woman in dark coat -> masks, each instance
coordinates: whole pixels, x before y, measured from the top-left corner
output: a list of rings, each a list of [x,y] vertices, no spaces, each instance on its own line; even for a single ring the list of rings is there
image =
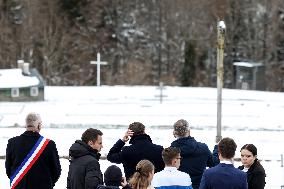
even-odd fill
[[[241,149],[241,160],[243,165],[238,168],[241,170],[242,170],[247,173],[247,175],[248,189],[264,189],[266,183],[265,180],[266,175],[263,166],[262,166],[257,158],[257,148],[252,144],[245,144]]]

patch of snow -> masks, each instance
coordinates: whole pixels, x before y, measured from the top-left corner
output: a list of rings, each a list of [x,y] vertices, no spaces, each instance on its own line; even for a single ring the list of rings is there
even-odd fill
[[[33,86],[38,85],[40,81],[39,81],[37,77],[33,76],[24,76],[21,69],[0,69],[0,88],[16,88]]]

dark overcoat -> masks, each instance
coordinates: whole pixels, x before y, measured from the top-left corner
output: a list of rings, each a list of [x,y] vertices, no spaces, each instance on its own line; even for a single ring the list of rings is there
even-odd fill
[[[118,164],[122,163],[124,168],[125,175],[127,180],[134,174],[137,163],[141,160],[146,159],[150,161],[154,164],[155,168],[155,172],[158,172],[164,169],[164,163],[162,157],[162,155],[163,147],[159,145],[153,144],[151,138],[146,134],[141,134],[132,137],[129,142],[132,145],[128,146],[123,146],[126,144],[121,139],[117,141],[114,145],[110,150],[107,156],[107,160],[113,163],[117,163]]]
[[[180,171],[188,173],[190,175],[192,182],[193,189],[198,189],[202,175],[206,167],[212,167],[218,164],[219,164],[218,152],[218,148],[216,144],[213,151],[213,155],[205,143],[197,142],[194,138],[189,136],[190,137],[183,137],[176,140],[172,142],[171,146],[179,148],[181,151],[181,158],[182,156],[181,164],[179,168]]]
[[[98,185],[102,185],[103,183],[103,178],[99,162],[100,155],[97,150],[94,149],[84,142],[80,140],[78,140],[70,147],[69,151],[69,155],[71,158],[70,162],[68,175],[67,180],[67,188],[70,189],[96,189]]]
[[[47,146],[33,166],[31,168],[19,183],[16,189],[52,189],[59,178],[61,173],[61,166],[59,160],[58,152],[54,141],[50,140]],[[5,161],[6,173],[9,178],[11,178],[16,170],[21,164],[27,155],[41,136],[38,132],[27,131],[20,135],[21,136],[14,137],[8,140],[6,151],[6,159]]]
[[[248,189],[264,189],[266,183],[265,180],[266,175],[265,171],[263,167],[259,162],[258,159],[255,159],[254,163],[251,165],[247,172],[247,175]],[[239,169],[242,170],[244,169],[244,166],[240,166]]]

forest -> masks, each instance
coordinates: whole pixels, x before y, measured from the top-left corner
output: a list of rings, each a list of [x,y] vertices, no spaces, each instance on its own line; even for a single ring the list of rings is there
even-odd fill
[[[98,51],[101,55],[101,61],[107,61],[107,65],[101,66],[101,85],[157,85],[162,81],[164,85],[175,86],[216,87],[216,64],[217,22],[223,19],[226,24],[224,55],[224,88],[234,88],[235,72],[233,62],[252,62],[263,63],[265,70],[265,91],[284,91],[284,0],[278,0],[1,0],[0,5],[0,69],[17,68],[17,60],[22,59],[41,73],[47,85],[56,86],[62,85],[75,86],[85,86],[96,85],[96,66],[89,63],[96,60]]]

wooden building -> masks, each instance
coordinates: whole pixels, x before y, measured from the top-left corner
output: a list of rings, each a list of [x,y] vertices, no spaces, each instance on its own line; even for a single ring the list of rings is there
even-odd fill
[[[0,69],[0,101],[43,101],[44,99],[44,88],[45,84],[43,79],[42,77],[36,69],[28,69],[24,71],[22,68],[16,68],[14,69]]]

